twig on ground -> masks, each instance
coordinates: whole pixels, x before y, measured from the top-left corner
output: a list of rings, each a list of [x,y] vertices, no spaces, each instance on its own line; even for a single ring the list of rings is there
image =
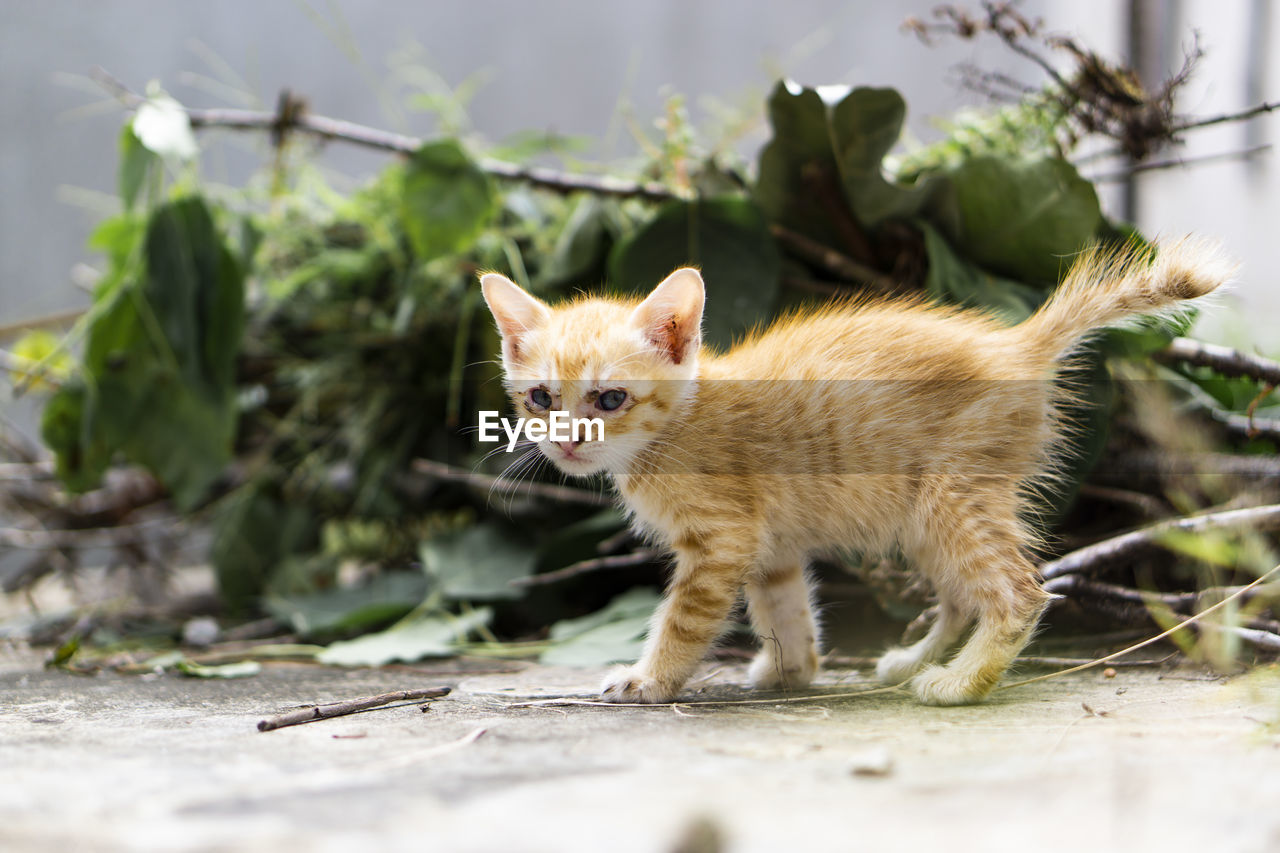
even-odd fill
[[[1165,363],[1179,362],[1208,367],[1227,376],[1252,378],[1274,386],[1280,386],[1280,363],[1260,356],[1223,346],[1206,343],[1183,337],[1173,339],[1167,348],[1154,354],[1157,360]]]
[[[1199,532],[1237,528],[1272,529],[1280,526],[1280,505],[1266,505],[1167,520],[1087,546],[1044,564],[1039,572],[1047,580],[1118,561],[1148,547],[1159,546],[1161,537],[1173,532]]]
[[[1091,662],[1091,658],[1024,655],[1016,658],[1013,664],[1031,666],[1073,666]],[[873,666],[879,659],[874,657],[829,655],[822,658],[823,663],[838,667],[854,667]],[[1133,668],[1163,666],[1169,663],[1176,654],[1160,658],[1113,662],[1112,666]]]
[[[607,506],[613,503],[612,499],[607,495],[573,487],[539,483],[505,481],[498,477],[471,471],[432,460],[422,458],[413,460],[412,467],[414,471],[439,480],[462,483],[486,490],[496,489],[508,497],[536,497],[562,503],[574,503],[595,506]]]
[[[400,691],[345,701],[305,707],[261,720],[257,725],[258,731],[263,732],[285,727],[351,714],[384,706],[394,702],[410,702],[440,698],[449,694],[452,688],[438,687],[425,689]]]
[[[631,553],[586,559],[554,571],[512,580],[508,584],[515,587],[527,587],[552,583],[572,577],[601,570],[624,568],[637,566],[663,557],[663,552],[653,549],[642,549]]]

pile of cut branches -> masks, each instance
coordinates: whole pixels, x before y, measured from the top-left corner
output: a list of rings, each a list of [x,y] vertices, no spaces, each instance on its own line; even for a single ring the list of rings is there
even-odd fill
[[[976,17],[948,7],[909,27],[924,36],[993,34],[1047,74],[1002,106],[956,117],[941,143],[896,156],[907,104],[892,88],[815,89],[780,81],[765,105],[773,136],[753,165],[706,153],[674,100],[649,161],[629,179],[558,172],[483,156],[461,138],[415,139],[316,115],[288,92],[273,113],[185,108],[157,88],[139,96],[103,73],[98,76],[130,112],[121,136],[120,213],[100,223],[91,241],[106,265],[89,308],[62,342],[31,335],[3,356],[19,393],[45,393],[42,451],[5,429],[0,505],[15,521],[1,531],[0,584],[11,593],[55,570],[71,574],[86,550],[136,569],[170,566],[189,529],[212,532],[207,558],[216,569],[225,617],[265,617],[295,637],[329,645],[320,658],[335,663],[381,663],[466,650],[541,654],[555,660],[623,659],[635,651],[654,596],[633,587],[659,583],[662,557],[631,538],[601,483],[571,486],[546,481],[530,456],[502,470],[474,440],[474,412],[504,407],[493,358],[499,347],[474,285],[477,269],[497,269],[546,299],[578,291],[642,292],[679,264],[701,265],[709,288],[706,339],[717,348],[795,304],[865,292],[914,293],[990,311],[1011,324],[1026,318],[1052,292],[1071,257],[1091,243],[1143,242],[1130,225],[1108,219],[1072,159],[1083,138],[1106,136],[1139,161],[1208,122],[1177,114],[1175,97],[1192,66],[1148,93],[1131,72],[1029,22],[1006,3],[987,3]],[[1079,437],[1059,486],[1045,495],[1049,585],[1094,624],[1168,619],[1274,565],[1278,423],[1275,362],[1185,339],[1186,325],[1154,322],[1103,336],[1080,361]],[[273,152],[263,179],[231,193],[199,182],[197,133],[219,128],[269,132]],[[309,158],[316,144],[342,141],[387,150],[393,162],[365,188],[345,197],[325,185]],[[929,601],[892,559],[849,563],[895,615],[911,616]],[[1216,633],[1269,651],[1280,645],[1280,626],[1265,589]],[[503,646],[498,639],[534,635],[533,645]]]

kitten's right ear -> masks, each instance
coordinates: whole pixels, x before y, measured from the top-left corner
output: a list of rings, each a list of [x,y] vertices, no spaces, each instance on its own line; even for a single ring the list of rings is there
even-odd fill
[[[513,361],[518,355],[522,337],[529,331],[545,323],[551,316],[549,307],[540,300],[529,294],[507,278],[498,273],[487,273],[480,277],[482,294],[496,322],[503,340],[504,356]]]
[[[642,331],[650,342],[666,353],[675,364],[679,364],[692,354],[696,355],[700,342],[700,331],[705,298],[705,287],[698,269],[682,268],[672,273],[634,310],[633,321]]]

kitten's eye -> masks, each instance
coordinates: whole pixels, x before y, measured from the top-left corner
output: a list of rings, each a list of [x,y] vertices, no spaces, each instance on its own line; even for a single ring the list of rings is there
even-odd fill
[[[545,388],[537,388],[529,390],[528,399],[531,406],[536,408],[547,409],[551,407],[553,402],[550,394]]]
[[[627,393],[619,389],[611,389],[600,394],[596,401],[597,407],[605,411],[613,411],[620,407],[627,399]]]

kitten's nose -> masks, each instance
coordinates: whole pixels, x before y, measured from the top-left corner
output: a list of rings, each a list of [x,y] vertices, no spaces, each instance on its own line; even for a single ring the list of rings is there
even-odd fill
[[[563,449],[567,453],[571,453],[583,443],[579,440],[571,440],[569,441],[554,442]]]

